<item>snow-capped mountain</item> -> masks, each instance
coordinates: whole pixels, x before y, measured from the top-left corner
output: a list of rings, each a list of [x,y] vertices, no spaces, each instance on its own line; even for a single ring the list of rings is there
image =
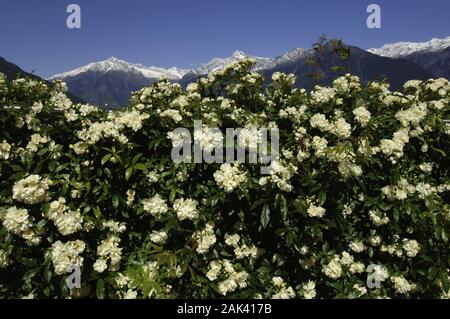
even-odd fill
[[[313,49],[296,48],[272,60],[271,63],[264,69],[274,68],[281,65],[291,63],[294,61],[299,61],[297,60],[303,59],[313,54]]]
[[[235,62],[241,61],[243,59],[252,57],[252,58],[256,59],[255,69],[263,69],[268,68],[266,67],[274,61],[270,58],[250,56],[241,51],[234,51],[230,57],[222,58],[215,58],[199,67],[198,69],[191,71],[198,75],[204,75],[221,70],[226,66]]]
[[[76,76],[86,72],[92,72],[105,73],[113,71],[117,71],[130,72],[143,75],[144,77],[152,79],[158,79],[163,77],[172,80],[181,79],[189,70],[180,69],[176,67],[174,67],[167,69],[153,66],[149,67],[144,66],[141,64],[133,64],[117,58],[116,57],[112,57],[104,61],[95,62],[70,71],[52,76],[49,80],[60,79],[64,79]]]
[[[449,47],[450,47],[450,36],[443,39],[434,38],[427,42],[400,42],[392,44],[387,44],[380,48],[374,48],[367,50],[370,52],[382,56],[393,58],[402,58],[417,53],[421,53],[428,52],[426,53],[438,52],[442,51]]]
[[[150,85],[161,78],[165,78],[174,81],[180,80],[184,75],[190,71],[174,67],[167,69],[153,66],[147,67],[140,64],[133,64],[117,58],[112,57],[104,61],[96,62],[83,66],[71,71],[52,76],[49,80],[62,79],[67,83],[69,91],[74,94],[93,104],[102,105],[107,105],[110,107],[115,107],[122,106],[127,104],[132,92]]]
[[[232,53],[231,57],[223,58],[215,58],[208,62],[204,64],[193,72],[198,75],[205,75],[219,70],[232,63],[237,62],[246,58],[254,58],[256,61],[253,71],[258,71],[270,69],[282,64],[287,63],[301,59],[307,56],[312,53],[311,49],[296,48],[278,57],[274,58],[252,56],[238,50]]]
[[[180,80],[178,82],[183,86],[195,81],[200,77],[217,71],[232,63],[237,62],[246,58],[252,58],[256,60],[253,71],[260,72],[267,70],[275,69],[283,64],[299,60],[305,57],[313,51],[309,49],[296,48],[278,57],[274,58],[252,56],[238,50],[232,53],[231,57],[223,58],[215,58],[196,69],[189,72]]]
[[[450,35],[449,37],[442,39],[435,38],[427,42],[420,43],[408,42],[402,42],[394,44],[388,44],[379,49],[369,49],[369,52],[383,56],[399,59],[400,58],[408,60],[424,68],[436,77],[444,77],[450,79]]]
[[[350,53],[348,59],[344,61],[336,54],[332,45],[324,46],[323,54],[319,57],[314,49],[295,49],[280,57],[275,59],[273,68],[262,71],[266,80],[266,84],[270,83],[271,76],[275,72],[291,73],[296,75],[296,79],[295,86],[307,89],[313,89],[317,82],[312,75],[320,74],[320,85],[331,85],[336,78],[345,73],[350,73],[359,77],[362,83],[366,83],[369,81],[388,79],[392,89],[399,89],[407,81],[413,79],[425,80],[433,76],[421,67],[409,61],[401,59],[394,59],[373,54],[355,46],[347,45]],[[319,62],[318,65],[311,64],[310,57]]]
[[[181,81],[187,76],[187,83],[195,81],[197,77],[217,71],[229,64],[250,57],[250,56],[240,51],[235,51],[230,57],[222,58],[215,58],[199,67],[198,69],[190,70],[173,67],[167,69],[155,66],[147,67],[140,64],[135,64],[113,57],[103,61],[91,63],[68,72],[57,74],[48,79],[51,80],[62,79],[67,83],[69,90],[78,96],[91,103],[99,105],[107,105],[111,107],[126,105],[130,97],[132,92],[149,85],[158,80],[164,78],[174,81]],[[254,57],[257,61],[256,68],[261,69],[265,69],[274,62],[271,58]]]
[[[93,104],[113,106],[123,106],[127,104],[132,92],[140,89],[153,83],[163,77],[179,83],[183,86],[195,81],[200,77],[217,71],[232,63],[251,57],[257,61],[253,71],[262,72],[267,79],[271,78],[272,73],[278,71],[297,75],[296,87],[312,88],[315,83],[308,75],[315,71],[308,61],[308,57],[317,53],[312,49],[297,48],[275,58],[251,56],[241,51],[236,51],[228,57],[215,58],[195,69],[185,69],[174,67],[168,69],[154,66],[150,67],[131,63],[113,57],[106,60],[89,64],[71,71],[52,76],[49,80],[62,79],[67,83],[70,92]],[[356,47],[351,47],[351,56],[346,66],[349,72],[359,76],[363,82],[388,78],[394,89],[401,87],[408,79],[427,79],[431,77],[443,77],[450,78],[450,37],[443,39],[433,39],[429,42],[421,43],[403,42],[392,44],[388,44],[378,49],[363,50]],[[320,71],[323,76],[323,84],[330,84],[337,74],[330,69],[342,62],[331,53],[322,58]]]

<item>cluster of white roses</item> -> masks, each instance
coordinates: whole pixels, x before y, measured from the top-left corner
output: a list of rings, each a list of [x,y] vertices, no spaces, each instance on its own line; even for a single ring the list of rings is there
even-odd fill
[[[272,299],[291,299],[296,297],[296,294],[294,290],[291,286],[288,286],[282,278],[277,276],[272,278],[272,282],[274,287],[277,291],[276,293],[272,295]]]
[[[138,295],[138,292],[134,290],[130,287],[131,285],[131,280],[128,276],[121,274],[123,273],[118,273],[115,279],[116,284],[118,289],[117,290],[119,296],[123,299],[136,299]]]
[[[60,197],[59,199],[50,203],[48,211],[46,215],[48,219],[52,220],[60,233],[65,236],[73,234],[82,229],[83,218],[79,210],[71,210],[67,207],[65,198]]]
[[[34,153],[38,151],[38,149],[42,148],[45,144],[49,142],[49,138],[47,136],[43,136],[37,133],[32,135],[29,142],[26,147],[26,149],[30,152]]]
[[[96,144],[100,139],[105,138],[111,137],[124,144],[128,142],[127,138],[124,134],[120,133],[119,129],[113,121],[108,121],[104,122],[99,122],[93,123],[86,128],[78,132],[78,138],[87,144]]]
[[[214,224],[212,223],[207,223],[204,229],[196,232],[192,235],[192,237],[195,241],[196,245],[196,252],[199,254],[204,254],[215,244],[217,239],[214,232]]]
[[[179,198],[181,199],[176,199],[173,205],[173,208],[175,211],[179,220],[181,221],[186,220],[193,220],[197,218],[199,214],[197,208],[197,201],[196,201],[192,199],[187,199]]]
[[[225,237],[225,244],[229,246],[234,248],[234,253],[237,260],[240,260],[248,257],[252,258],[256,258],[258,255],[260,251],[257,247],[253,245],[249,246],[245,243],[241,245],[239,244],[241,239],[241,237],[237,234],[232,235],[226,234]]]
[[[334,88],[330,88],[318,86],[316,86],[314,91],[311,93],[312,101],[316,104],[324,104],[329,102],[335,98],[335,94],[336,92]],[[337,106],[343,102],[340,100],[336,102]]]
[[[401,178],[397,185],[388,185],[382,188],[382,192],[388,199],[393,200],[404,200],[408,198],[408,197],[417,193],[419,198],[424,199],[430,196],[439,194],[446,191],[450,189],[450,184],[444,184],[436,186],[433,186],[427,183],[420,182],[415,186],[410,184],[406,178]]]
[[[18,209],[16,206],[8,208],[5,212],[0,212],[0,219],[4,228],[9,232],[13,234],[21,236],[22,238],[26,240],[26,244],[32,246],[38,245],[40,243],[41,239],[34,228],[29,215],[27,209]]]
[[[360,262],[355,262],[353,256],[347,252],[344,251],[341,255],[337,254],[331,259],[329,263],[323,266],[322,270],[324,274],[328,277],[332,279],[338,279],[343,275],[346,270],[351,274],[359,274],[365,271],[365,265]]]
[[[404,277],[400,276],[393,276],[390,278],[393,284],[395,289],[398,294],[405,294],[412,290],[413,287]]]
[[[247,181],[246,173],[241,171],[239,163],[230,164],[226,163],[221,165],[220,169],[214,173],[214,178],[218,186],[226,192],[231,192]]]
[[[144,211],[148,213],[157,218],[159,218],[165,213],[168,211],[168,207],[165,200],[158,194],[157,194],[152,197],[147,199],[142,200],[143,207]]]
[[[302,285],[303,297],[305,299],[313,299],[316,297],[317,293],[315,288],[316,286],[315,282],[311,281],[309,281]]]
[[[390,219],[389,218],[385,213],[381,213],[377,211],[371,210],[368,214],[370,219],[375,226],[381,226],[386,224],[389,223]]]
[[[399,236],[394,234],[393,239],[393,243],[389,244],[382,244],[379,251],[388,253],[391,255],[395,255],[399,257],[403,256],[405,251],[407,257],[413,258],[419,253],[420,247],[419,243],[415,240],[404,238],[400,244],[399,241]]]
[[[121,259],[122,252],[122,248],[119,247],[121,241],[119,237],[115,235],[110,235],[104,240],[100,244],[97,248],[97,254],[99,257],[94,264],[94,270],[99,273],[104,272],[108,267],[108,260],[110,263],[109,267],[113,271],[119,268],[119,264]]]
[[[135,132],[141,129],[144,123],[150,116],[146,113],[142,113],[137,110],[128,110],[130,111],[114,112],[109,113],[107,119],[104,121],[99,122],[83,121],[84,128],[78,131],[77,134],[78,138],[84,143],[88,145],[92,145],[97,143],[103,138],[111,138],[119,142],[124,144],[128,143],[128,139],[124,132],[128,128]],[[83,112],[92,112],[91,108],[83,108]]]
[[[161,245],[165,243],[168,237],[168,234],[164,231],[152,231],[152,233],[150,235],[150,240],[156,244],[160,244]]]
[[[335,135],[339,138],[344,139],[350,137],[351,133],[351,126],[344,118],[337,116],[334,122],[330,122],[325,115],[320,113],[317,113],[311,117],[310,122],[310,126],[313,128],[317,128],[323,132],[329,132]]]
[[[216,281],[220,277],[225,279],[218,283],[218,289],[220,293],[224,296],[234,291],[239,288],[240,289],[247,287],[247,279],[249,278],[249,274],[245,271],[237,272],[230,261],[226,259],[222,260],[215,260],[210,262],[208,271],[205,276],[211,281]]]
[[[38,175],[31,175],[15,183],[13,187],[13,199],[23,203],[32,205],[40,203],[48,200],[48,196],[47,191],[50,185],[50,181],[47,179],[43,179]]]
[[[109,229],[110,232],[115,233],[121,233],[125,232],[126,228],[126,224],[122,222],[112,221],[114,220],[103,221],[103,229]]]
[[[365,126],[368,124],[371,118],[371,113],[363,106],[361,106],[353,110],[353,114],[355,115],[355,119],[360,125],[364,127]]]
[[[270,164],[269,171],[270,175],[261,177],[259,180],[259,185],[263,186],[272,185],[276,185],[281,191],[290,192],[294,189],[291,183],[291,180],[297,172],[298,168],[295,164],[291,162],[293,155],[291,152],[283,152],[285,159],[272,160]]]
[[[0,142],[0,159],[8,160],[10,158],[12,146],[5,140],[3,140],[1,144]]]
[[[289,119],[293,121],[295,123],[299,123],[304,115],[307,109],[307,105],[301,105],[300,107],[290,106],[280,110],[279,113],[279,117],[283,119]]]
[[[337,92],[341,94],[348,94],[352,92],[356,92],[361,90],[361,86],[359,77],[353,75],[347,74],[338,78],[333,81],[333,87],[336,91]]]
[[[203,128],[194,132],[194,141],[200,146],[202,150],[206,152],[210,152],[216,149],[223,147],[223,135],[218,128],[209,128],[204,125],[203,124]]]
[[[323,207],[317,206],[313,204],[311,204],[308,209],[307,212],[310,217],[319,217],[319,218],[324,216],[326,211]]]
[[[70,241],[66,243],[62,243],[60,240],[54,243],[49,251],[56,274],[61,275],[68,273],[70,270],[70,268],[76,266],[81,268],[83,264],[84,258],[79,255],[85,251],[86,245],[83,241],[80,240]]]
[[[5,250],[1,249],[0,250],[0,268],[6,268],[8,266],[10,262],[9,257],[9,252]]]
[[[441,151],[435,141],[450,133],[450,125],[436,115],[448,114],[450,85],[447,80],[411,81],[404,85],[405,93],[391,92],[384,83],[369,83],[366,95],[357,76],[346,75],[336,79],[331,87],[317,86],[310,94],[302,89],[287,88],[295,82],[295,75],[273,74],[273,84],[254,96],[248,96],[247,88],[255,89],[262,84],[262,75],[253,72],[240,75],[250,63],[245,61],[204,77],[183,91],[179,84],[162,81],[133,94],[131,107],[127,110],[104,113],[94,106],[73,104],[64,93],[64,84],[57,83],[58,92],[51,92],[49,101],[30,103],[29,112],[12,125],[30,132],[22,141],[11,141],[7,134],[0,136],[0,174],[8,175],[11,160],[25,162],[27,157],[43,159],[46,151],[60,163],[43,163],[42,171],[49,169],[52,180],[34,174],[19,180],[13,176],[12,196],[1,194],[0,199],[6,206],[0,213],[0,218],[8,241],[0,250],[0,269],[18,262],[16,246],[26,244],[25,253],[45,248],[57,275],[65,275],[71,266],[83,266],[83,257],[96,260],[93,267],[95,278],[107,276],[116,280],[117,294],[120,298],[167,297],[185,278],[181,279],[187,268],[198,275],[190,290],[197,289],[196,294],[219,292],[222,296],[231,296],[244,288],[257,289],[259,273],[273,283],[265,288],[265,297],[313,299],[322,293],[332,296],[331,282],[350,278],[344,289],[350,298],[387,297],[390,291],[400,294],[420,293],[421,277],[402,268],[403,264],[430,264],[422,256],[439,250],[436,237],[448,242],[446,225],[436,225],[437,235],[426,240],[415,222],[407,223],[408,218],[450,218],[450,210],[443,194],[450,190],[450,184],[437,173],[444,170],[445,145]],[[239,144],[247,149],[255,148],[261,140],[261,132],[254,128],[281,128],[281,151],[270,167],[270,176],[252,176],[253,170],[243,163],[223,164],[203,180],[206,186],[229,194],[243,188],[249,192],[283,196],[286,203],[284,220],[280,221],[279,201],[270,204],[270,221],[265,229],[275,230],[277,251],[270,263],[261,244],[259,217],[247,225],[246,204],[239,206],[241,213],[230,212],[230,225],[223,222],[224,207],[235,205],[222,198],[209,200],[198,185],[189,185],[189,176],[198,176],[197,166],[158,164],[167,154],[162,154],[148,123],[158,127],[163,147],[171,140],[173,146],[182,146],[188,132],[173,130],[175,125],[191,123],[196,117],[206,123],[201,134],[194,134],[194,140],[207,152],[222,144],[224,123],[245,128],[238,135]],[[119,203],[126,223],[109,219],[116,212],[103,204],[105,194],[94,206],[87,194],[101,191],[98,180],[89,174],[89,182],[80,170],[98,162],[96,155],[112,145],[108,165],[101,163],[105,173],[117,168],[138,152],[143,153],[138,137],[148,136],[156,155],[143,154],[147,168],[157,162],[140,180],[151,188],[149,198],[142,197],[137,170],[123,190],[126,195],[126,206]],[[120,273],[122,260],[141,251],[134,228],[137,216],[151,220],[141,242],[150,240],[156,253],[140,264],[137,272]],[[55,125],[74,128],[69,145],[56,145],[61,139],[46,128],[44,114],[52,105],[64,114]],[[108,232],[96,247],[87,247],[88,240],[56,241],[62,236],[77,235],[80,239],[95,229]],[[383,283],[390,279],[388,289],[369,290],[365,287],[366,267],[377,263],[380,255],[385,266],[375,265],[372,278]],[[392,231],[397,222],[396,210],[410,203],[431,214],[410,213],[399,216],[405,223],[405,232]],[[192,198],[178,198],[167,194],[166,181],[173,177],[174,185]],[[342,194],[328,194],[321,198],[321,185],[330,185],[328,178],[343,188]],[[287,264],[312,280],[286,282],[282,278],[294,278]],[[235,80],[226,82],[219,95],[214,97],[218,79],[238,75]],[[332,233],[340,240],[338,249],[324,239],[335,229],[343,231]],[[447,298],[441,273],[430,286],[436,285]],[[14,81],[14,87],[31,90],[31,81]],[[187,249],[195,262],[188,266],[180,257]],[[52,198],[49,189],[53,182],[61,187],[61,193]],[[258,272],[257,256],[263,260],[267,273]],[[373,173],[376,165],[387,174],[379,179]],[[174,240],[179,230],[188,235],[178,243]],[[103,213],[89,216],[96,205]],[[300,255],[293,261],[287,248]],[[435,261],[441,272],[448,265]],[[55,232],[45,219],[52,221],[59,232]],[[290,229],[304,224],[301,233]],[[13,206],[14,201],[25,204],[25,208]],[[0,74],[0,94],[5,90]],[[34,220],[42,211],[45,220]],[[224,234],[224,246],[216,242]],[[251,99],[256,105],[246,105],[246,99]],[[215,289],[204,289],[205,282]],[[63,160],[75,165],[64,166]],[[142,277],[140,284],[133,275]],[[74,202],[69,202],[68,191]],[[427,286],[423,291],[434,291]]]

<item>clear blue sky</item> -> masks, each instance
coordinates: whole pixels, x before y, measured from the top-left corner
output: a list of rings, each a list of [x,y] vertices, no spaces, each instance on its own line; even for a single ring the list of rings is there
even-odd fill
[[[324,32],[331,37],[343,38],[345,42],[365,48],[381,46],[385,43],[401,41],[426,41],[434,37],[445,37],[450,35],[450,0],[444,0],[255,0],[129,0],[0,0],[0,55],[28,71],[36,70],[36,74],[45,77],[113,56],[145,65],[194,67],[217,56],[228,56],[237,49],[253,55],[274,57],[296,47],[309,47],[320,34]],[[71,3],[80,4],[82,11],[82,30],[69,30],[66,26],[66,6]],[[366,27],[366,6],[371,3],[378,3],[382,9],[382,30],[371,30]]]

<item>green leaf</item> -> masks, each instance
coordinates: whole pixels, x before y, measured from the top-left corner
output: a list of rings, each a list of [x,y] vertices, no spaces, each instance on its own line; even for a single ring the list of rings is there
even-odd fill
[[[92,208],[88,205],[84,208],[83,213],[83,215],[86,215],[91,209]]]
[[[325,204],[326,198],[327,197],[325,192],[320,192],[318,196],[318,204],[319,206],[323,206],[324,202]]]
[[[174,186],[171,190],[169,197],[169,201],[172,202],[175,200],[176,194],[177,192],[175,187]]]
[[[126,170],[125,175],[125,180],[128,181],[130,180],[128,179],[130,179],[133,172],[133,167],[130,167]]]
[[[266,228],[270,220],[270,209],[268,205],[266,204],[265,204],[262,211],[261,218],[261,224],[263,228]]]
[[[142,163],[138,163],[134,165],[134,169],[136,170],[140,170],[146,172],[147,170],[146,166],[144,166],[146,165]]]
[[[437,275],[438,271],[438,268],[434,267],[430,267],[428,271],[427,277],[429,281],[431,281],[435,279]]]
[[[93,209],[95,217],[99,219],[103,216],[102,215],[101,211],[99,207],[96,207]]]
[[[450,284],[448,276],[446,272],[444,271],[440,273],[440,282],[441,280],[443,290],[447,293],[450,289]]]
[[[47,266],[44,273],[44,276],[47,282],[50,282],[52,277],[52,272],[49,266]]]
[[[67,163],[59,165],[57,169],[55,170],[58,172],[59,172],[65,169],[69,166],[69,163]]]
[[[48,150],[47,148],[44,148],[40,150],[37,154],[39,156],[41,156],[45,154]]]
[[[444,157],[446,157],[446,153],[442,150],[434,147],[432,145],[431,149],[439,153]]]
[[[120,201],[120,199],[118,195],[116,194],[115,194],[112,199],[113,207],[117,209],[119,205]]]
[[[56,161],[52,161],[48,164],[48,168],[50,172],[54,172],[58,164],[58,162]]]
[[[132,160],[131,166],[134,166],[141,157],[142,155],[142,153],[140,153],[135,156],[134,157]]]
[[[283,221],[286,222],[288,213],[288,206],[286,198],[285,199],[284,195],[280,195],[280,207],[282,218]]]
[[[400,213],[398,209],[394,208],[393,211],[393,215],[395,222],[398,222],[400,218]]]
[[[112,155],[113,154],[108,154],[104,156],[101,161],[101,165],[103,165],[110,160],[110,159]]]
[[[103,171],[104,171],[104,172],[107,176],[108,178],[112,178],[112,174],[111,170],[107,167],[105,167]]]
[[[98,279],[96,289],[96,294],[98,299],[104,299],[105,295],[105,291],[104,282],[102,278]]]
[[[253,210],[259,206],[267,201],[267,199],[266,198],[262,198],[257,200],[251,205],[250,209]]]
[[[442,241],[446,244],[448,243],[448,237],[445,229],[443,228],[441,232],[441,237]]]

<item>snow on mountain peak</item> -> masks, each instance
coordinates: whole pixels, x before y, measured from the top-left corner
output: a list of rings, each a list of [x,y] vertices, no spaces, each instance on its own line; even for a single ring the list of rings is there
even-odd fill
[[[123,61],[113,56],[109,58],[105,61],[114,62]]]
[[[367,50],[370,52],[379,55],[394,58],[398,58],[405,57],[414,53],[423,52],[438,52],[450,47],[450,36],[443,39],[434,38],[427,42],[400,42],[391,44],[387,44],[380,48],[374,48]]]
[[[234,51],[231,57],[235,59],[243,59],[247,57],[248,57],[248,55],[242,51],[238,50]]]
[[[277,58],[276,58],[274,62],[278,64],[291,61],[296,60],[300,58],[304,58],[304,57],[312,52],[312,49],[296,48],[292,50],[281,56]]]
[[[251,56],[242,51],[237,50],[232,53],[230,57],[222,58],[215,58],[208,62],[204,64],[193,72],[197,74],[202,75],[208,74],[219,71],[228,65],[242,60],[246,58],[254,58],[256,61],[255,70],[261,69],[265,67],[269,63],[273,61],[271,58],[259,57]]]
[[[136,64],[130,63],[113,56],[103,61],[91,63],[71,71],[52,76],[49,80],[62,79],[73,77],[86,72],[96,72],[105,73],[113,71],[133,72],[147,78],[156,79],[163,77],[172,80],[180,80],[185,75],[190,72],[200,75],[206,75],[220,70],[228,65],[250,57],[255,59],[256,63],[253,70],[258,71],[272,68],[279,64],[288,62],[303,57],[310,50],[298,48],[291,51],[275,59],[264,57],[251,56],[242,51],[238,50],[234,51],[229,57],[221,58],[213,58],[213,59],[194,70],[181,69],[176,67],[172,67],[167,69],[159,67],[153,66],[148,67],[141,64]]]
[[[174,80],[181,79],[184,75],[190,71],[174,67],[167,69],[153,66],[149,67],[144,66],[141,64],[133,64],[115,57],[111,57],[106,60],[92,63],[70,71],[52,76],[49,80],[62,79],[75,76],[90,71],[95,72],[106,73],[112,71],[119,71],[136,73],[148,78],[157,79],[162,77]]]
[[[213,59],[194,70],[181,69],[176,67],[164,68],[153,66],[148,67],[141,64],[133,64],[125,61],[113,56],[106,60],[89,64],[68,72],[55,75],[48,80],[63,79],[76,76],[89,71],[105,73],[113,71],[133,72],[147,78],[158,79],[163,77],[172,80],[180,80],[185,75],[190,72],[200,75],[204,75],[221,70],[228,65],[242,60],[251,57],[256,60],[256,64],[253,69],[254,71],[273,69],[279,65],[297,61],[313,53],[313,49],[296,48],[274,59],[270,58],[251,56],[242,51],[236,50],[229,57]],[[405,57],[417,52],[438,52],[450,47],[450,36],[444,39],[439,39],[435,38],[427,42],[420,43],[410,42],[402,42],[391,44],[387,44],[380,48],[376,49],[369,49],[368,51],[375,54],[388,57],[395,58]]]

